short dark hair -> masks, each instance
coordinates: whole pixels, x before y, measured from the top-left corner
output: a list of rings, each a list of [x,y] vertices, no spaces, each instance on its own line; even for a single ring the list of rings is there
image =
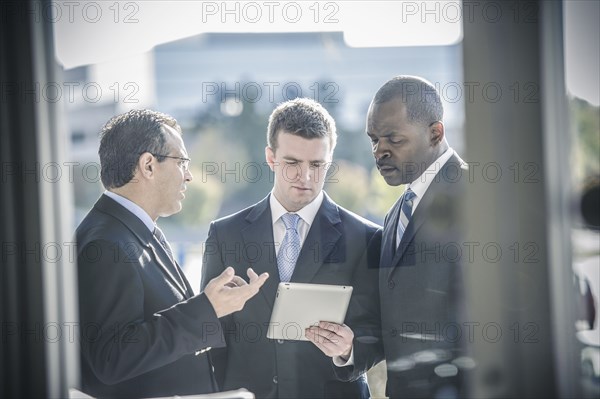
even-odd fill
[[[182,135],[181,129],[176,120],[171,116],[155,111],[144,109],[142,110],[132,110],[126,113],[111,118],[102,129],[100,135],[100,146],[98,151],[101,167],[101,181],[106,189],[121,187],[131,181],[134,175],[136,166],[141,154],[148,152],[155,154],[165,154],[169,149],[165,146],[166,138],[163,126],[168,125]],[[164,157],[156,156],[159,162],[164,161]]]
[[[270,115],[267,131],[267,145],[275,151],[277,147],[277,138],[280,131],[283,130],[288,133],[308,139],[328,137],[330,142],[331,152],[335,148],[337,141],[337,135],[335,121],[324,107],[314,100],[307,98],[297,98],[279,104]]]
[[[373,104],[380,104],[399,97],[406,107],[407,117],[409,122],[416,122],[428,125],[437,121],[442,121],[443,117],[443,105],[439,94],[433,84],[426,80],[416,76],[403,75],[392,78],[388,81],[378,90],[373,99]]]

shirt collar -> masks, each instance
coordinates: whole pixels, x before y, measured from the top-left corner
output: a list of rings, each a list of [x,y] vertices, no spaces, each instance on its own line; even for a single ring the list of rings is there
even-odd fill
[[[302,220],[310,226],[314,220],[319,209],[323,201],[324,195],[322,190],[313,201],[298,211],[296,212],[291,212],[298,214]],[[270,204],[272,219],[273,224],[277,222],[283,214],[288,213],[288,212],[279,201],[278,201],[273,192],[271,192],[270,199]]]
[[[122,196],[110,191],[106,190],[103,194],[114,200],[136,216],[137,216],[152,233],[154,232],[155,224],[151,217],[138,205],[132,201]]]
[[[435,160],[419,177],[409,184],[408,188],[409,188],[416,194],[418,199],[422,198],[430,185],[435,178],[437,174],[441,169],[448,161],[454,154],[454,150],[449,147],[446,151]]]

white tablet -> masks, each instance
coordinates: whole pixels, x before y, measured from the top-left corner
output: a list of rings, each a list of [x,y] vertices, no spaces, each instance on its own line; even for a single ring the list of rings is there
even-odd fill
[[[297,283],[283,283],[279,284],[266,338],[288,340],[307,340],[304,335],[305,329],[322,321],[328,321],[343,325],[352,293],[353,287],[333,285]]]

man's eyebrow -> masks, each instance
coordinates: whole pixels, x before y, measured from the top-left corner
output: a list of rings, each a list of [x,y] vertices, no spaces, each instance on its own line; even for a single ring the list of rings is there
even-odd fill
[[[298,162],[304,162],[300,160],[291,156],[283,156],[282,158],[285,160],[293,161]],[[324,163],[328,160],[324,159],[316,159],[312,160],[308,160],[307,162],[312,163],[317,162]]]
[[[367,132],[367,133],[369,136],[370,137],[388,137],[394,135],[401,135],[401,133],[397,133],[396,131],[392,130],[386,130],[384,131],[378,135],[371,134]]]

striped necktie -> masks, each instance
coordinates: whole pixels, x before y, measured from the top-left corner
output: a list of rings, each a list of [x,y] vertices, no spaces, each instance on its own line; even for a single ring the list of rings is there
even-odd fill
[[[166,238],[161,230],[158,226],[155,226],[154,234],[162,246],[169,257],[174,264],[175,260],[172,249]]]
[[[301,249],[300,242],[300,238],[297,229],[300,217],[297,214],[287,213],[280,217],[287,229],[277,256],[277,261],[279,272],[281,282],[288,282],[291,278]]]
[[[165,235],[159,227],[155,225],[154,235],[164,249],[166,253],[171,261],[171,264],[166,265],[167,268],[169,268],[171,272],[178,281],[189,295],[193,295],[193,293],[188,289],[185,278],[183,272],[175,260],[172,248],[166,239]]]
[[[399,246],[405,231],[410,221],[412,215],[412,211],[414,199],[416,195],[409,187],[405,192],[403,197],[397,229],[396,244],[396,249]]]

